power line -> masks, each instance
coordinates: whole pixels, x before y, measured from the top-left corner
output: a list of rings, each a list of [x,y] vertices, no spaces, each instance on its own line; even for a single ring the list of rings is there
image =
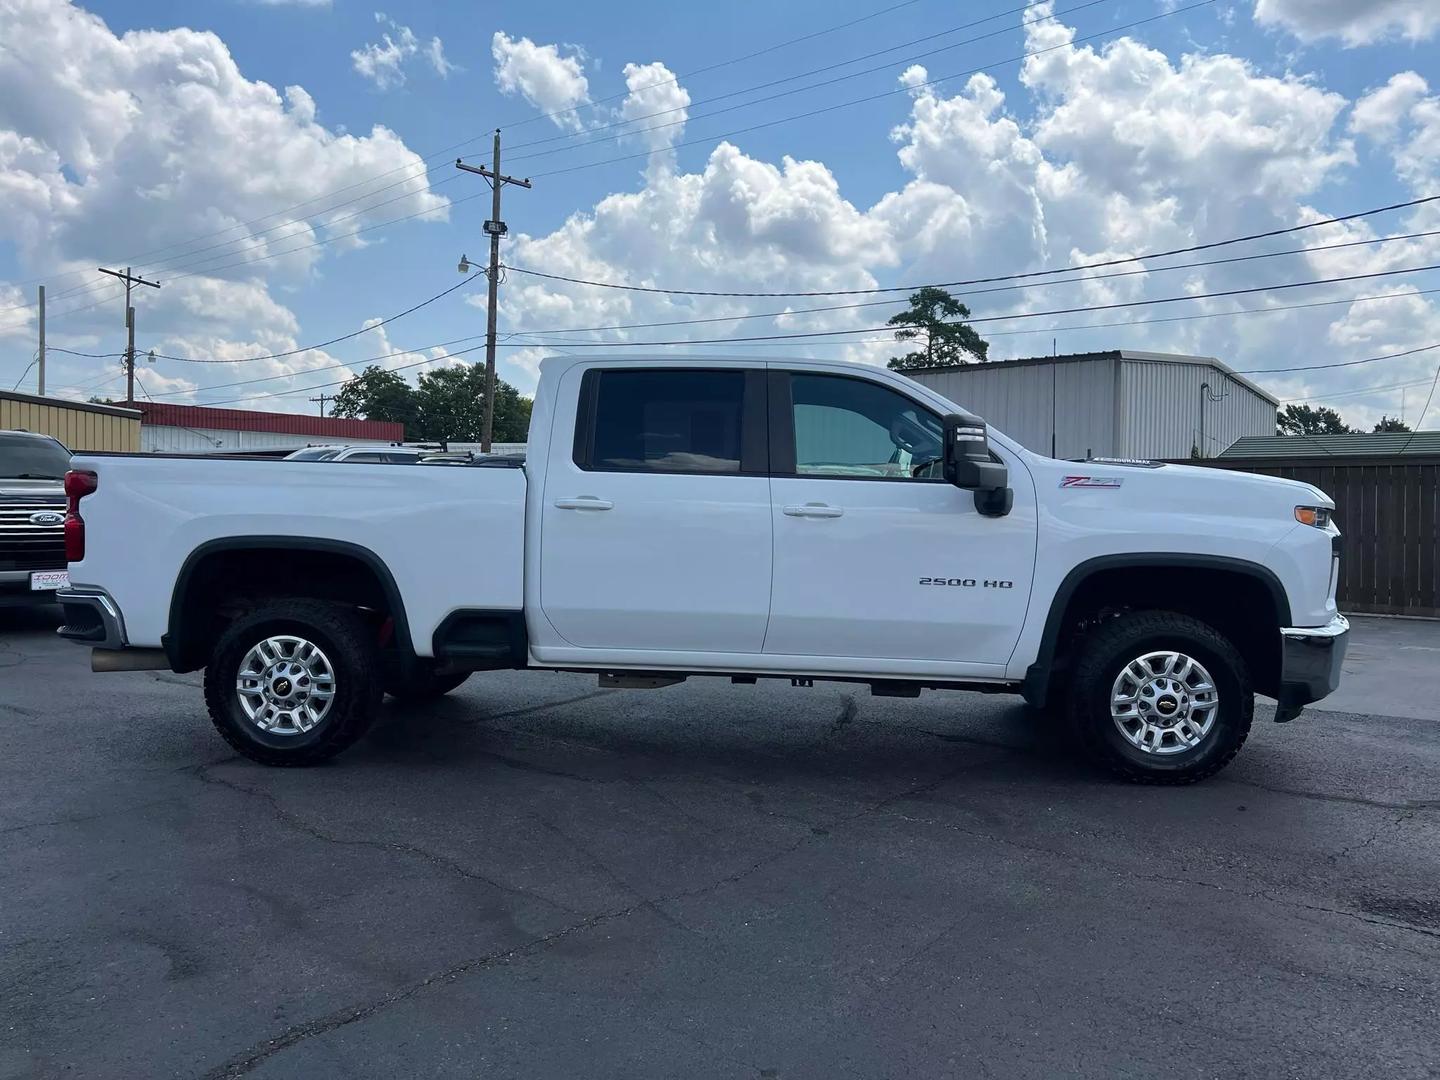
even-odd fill
[[[1440,263],[1374,272],[1242,288],[1098,305],[1079,306],[1015,314],[971,317],[946,323],[950,325],[974,324],[1038,318],[1095,311],[1104,311],[1219,298],[1380,278],[1402,274],[1440,269]],[[842,337],[886,331],[885,325],[845,330],[807,331],[768,335],[755,335],[725,339],[710,339],[603,342],[571,342],[567,348],[604,348],[684,345],[711,342],[773,341],[821,337]],[[533,331],[538,334],[549,331]]]
[[[216,406],[302,394],[343,384],[349,380],[343,379],[330,382],[276,392],[245,396],[217,401],[201,402],[207,406]],[[383,370],[397,372],[424,366],[457,356],[476,351],[484,347],[479,345],[442,356],[428,358]],[[1363,363],[1391,358],[1397,355],[1411,355],[1409,353],[1373,357],[1351,363]],[[1425,348],[1430,349],[1440,349],[1440,342]]]
[[[981,72],[990,71],[1064,48],[1068,48],[1166,18],[1186,13],[1215,2],[1215,0],[1200,0],[1195,3],[1040,49],[1028,51],[1011,58],[933,79],[823,107],[819,107],[805,112],[716,134],[673,144],[668,149],[676,149],[772,127],[781,124],[825,114],[844,108],[883,99]],[[533,174],[532,179],[564,174],[650,156],[654,151],[649,150]],[[628,133],[637,134],[649,130],[657,130],[674,124]]]
[[[1073,284],[1130,276],[1237,263],[1301,254],[1388,243],[1440,235],[1440,229],[1425,232],[1288,249],[1112,273],[1032,282],[995,288],[972,290],[968,295],[1013,291],[1040,286]],[[582,327],[552,328],[532,333],[591,333],[745,321],[753,319],[785,317],[803,314],[823,313],[903,303],[903,298],[858,303],[697,318]],[[281,353],[247,358],[196,358],[156,353],[157,357],[186,362],[235,363],[278,358],[320,348],[353,337],[405,315],[463,286],[463,283],[388,319],[348,335]],[[1008,280],[1033,276],[1028,273],[993,278],[988,280]],[[1160,255],[1142,255],[1130,260],[1110,260],[1111,263],[1156,258]],[[1240,238],[1204,246],[1221,246],[1247,239]],[[1086,270],[1088,266],[1079,266],[1073,270]],[[928,287],[912,286],[907,291]]]
[[[1427,237],[1440,236],[1440,230],[1366,240],[1350,241],[1176,264],[1166,266],[1068,278],[1061,278],[967,291],[966,296],[1014,291],[1042,286],[1085,283],[1139,275],[1238,263],[1298,254],[1303,254]],[[823,313],[906,303],[904,298],[805,308],[789,308],[785,310],[690,319],[545,330],[535,333],[588,333],[711,323],[737,322],[750,319],[787,317],[804,314]]]
[[[53,352],[57,352],[79,357],[90,358],[108,358],[125,356],[125,352],[120,352],[100,353],[100,354],[77,351],[51,345],[47,345],[47,351]]]
[[[1409,438],[1399,452],[1404,455],[1420,430],[1434,396],[1437,384],[1440,384],[1440,364],[1437,364],[1436,372],[1424,405]]]
[[[516,145],[517,150],[576,138],[622,127],[644,120],[667,115],[810,77],[952,34],[1028,10],[1032,5],[1027,3],[942,31],[929,34],[886,48],[791,75],[658,111]],[[893,68],[1010,32],[1018,27],[1007,26],[1001,29],[823,81],[698,115],[690,115],[675,122],[619,133],[616,138],[664,129],[719,115]],[[1087,0],[1083,3],[1047,15],[1020,21],[1019,28],[1057,19],[1112,0]],[[517,161],[573,150],[606,141],[608,137],[518,156]]]
[[[156,358],[176,361],[196,363],[243,363],[284,358],[323,348],[370,332],[411,314],[462,288],[473,284],[473,279],[467,277],[454,285],[400,312],[369,324],[358,330],[317,343],[281,352],[233,359],[215,358],[195,358],[156,353]]]
[[[277,397],[291,396],[325,388],[344,385],[350,379],[342,379],[325,383],[292,389],[217,401],[210,401],[197,403],[209,407],[231,404],[244,401],[261,400]],[[398,372],[424,366],[484,349],[483,344],[440,356],[432,357],[382,370],[389,372]]]
[[[953,79],[1017,62],[1063,48],[1072,47],[1107,35],[1116,34],[1161,19],[1181,14],[1216,2],[1216,0],[1199,0],[1199,2],[1142,19],[1137,20],[1093,34],[1079,37],[1067,42],[1042,49],[1029,51],[1011,59],[971,69],[965,72],[954,73],[940,78],[882,93],[809,111],[805,113],[715,135],[707,136],[682,143],[674,144],[671,148],[693,145],[768,127],[833,111],[853,105],[890,97],[898,93],[908,93],[920,87],[934,85]],[[232,266],[247,265],[251,263],[315,248],[338,240],[355,236],[373,229],[383,227],[416,217],[435,212],[443,208],[436,208],[415,212],[336,236],[327,237],[310,244],[280,252],[272,253],[252,259],[247,259],[217,267],[206,267],[205,272],[214,273]],[[568,168],[538,174],[534,176],[545,176],[589,168],[615,161],[629,160],[638,157],[648,157],[654,151],[647,151],[640,154],[627,155],[598,162],[593,162]],[[477,196],[469,196],[460,199],[452,200],[451,206],[466,201]],[[199,271],[175,276],[173,270],[182,268],[176,267],[168,272],[172,278],[176,276],[193,276]],[[431,186],[432,190],[446,181],[441,181]],[[357,216],[368,211],[358,212],[347,217]],[[238,242],[245,238],[238,238],[228,243]],[[56,314],[68,314],[75,309]],[[407,196],[397,196],[393,201]],[[754,104],[767,99],[758,99]],[[476,141],[472,138],[465,143]],[[638,134],[639,130],[629,134]]]
[[[1279,368],[1237,370],[1236,374],[1278,374],[1299,371],[1311,371],[1358,366],[1379,361],[1418,354],[1440,348],[1440,344],[1433,344],[1422,347],[1359,360],[1333,363],[1296,366]]]
[[[1391,299],[1389,295],[1348,297],[1330,300],[1163,317],[1155,319],[1076,324],[1018,330],[988,331],[987,338],[1058,332],[1069,332],[1105,328],[1145,326],[1246,315],[1267,314],[1324,307],[1359,304]],[[392,358],[395,352],[354,361],[329,364],[295,371],[178,391],[162,392],[159,397],[176,396],[297,377],[301,375],[379,362]],[[845,342],[809,341],[767,342],[764,347],[867,344],[893,342],[893,333],[881,337],[852,339]],[[444,349],[485,336],[477,334],[442,342],[417,346],[402,351],[412,353],[435,349]],[[569,341],[543,342],[528,341],[515,343],[499,342],[499,347],[529,347],[565,349],[577,344]],[[730,339],[712,339],[708,341],[686,341],[684,345],[703,345],[721,347],[756,347],[755,342],[737,342]],[[515,331],[506,336],[532,338],[556,331]],[[1440,287],[1408,294],[1416,297],[1440,293]],[[1243,373],[1263,374],[1272,369],[1253,369]],[[1314,365],[1319,368],[1329,365]]]
[[[710,101],[717,101],[740,94],[753,92],[760,89],[801,78],[851,64],[872,56],[880,55],[885,52],[894,52],[920,41],[929,40],[989,21],[1022,11],[1027,9],[1028,5],[1021,5],[982,19],[976,20],[937,34],[927,35],[888,49],[874,52],[846,61],[829,65],[796,75],[731,92],[685,106],[687,108]],[[909,57],[872,68],[853,73],[834,79],[789,91],[782,94],[773,95],[742,103],[698,117],[691,117],[690,119],[702,119],[738,108],[761,104],[791,94],[822,87],[844,80],[887,68],[897,63],[902,63],[924,58],[938,52],[946,51],[1007,32],[1012,28],[1007,27],[1003,30],[954,43],[939,49]],[[292,222],[286,221],[259,232],[231,240],[225,241],[178,255],[175,259],[187,259],[191,256],[219,247],[228,247],[235,244],[252,241],[270,232],[292,225],[298,225],[303,227],[288,236],[276,238],[282,240],[297,236],[310,229],[308,221]],[[592,134],[597,131],[620,127],[645,119],[649,116],[657,116],[677,111],[679,109],[670,109],[637,117],[633,117],[626,120],[603,125],[599,127],[587,129],[583,132],[571,132],[545,139],[519,145],[528,146],[551,142],[562,139],[573,139],[583,134]],[[1103,3],[1111,2],[1109,0],[1088,0],[1086,2],[1060,12],[1034,19],[1022,20],[1021,27],[1026,26],[1056,18]],[[351,219],[367,213],[381,206],[410,197],[411,193],[407,192],[337,219],[325,223],[327,227],[333,227],[336,222]],[[367,198],[382,191],[399,184],[408,183],[416,177],[409,177],[367,193],[361,198]],[[541,154],[521,155],[522,158],[527,157],[542,156],[553,153],[580,148],[579,146],[569,146],[542,152]],[[327,213],[344,205],[348,202],[359,201],[358,199],[351,199],[340,203],[323,211],[317,211],[316,214]],[[195,264],[181,263],[179,267],[164,268],[169,274],[173,269],[202,264]],[[155,264],[146,264],[152,267],[152,272],[158,272],[163,268]],[[624,134],[636,134],[642,131],[658,130],[655,128],[647,128]],[[441,181],[429,186],[431,190],[445,181]],[[614,96],[623,97],[627,94],[620,94]],[[225,254],[235,254],[238,252],[229,252]],[[1205,0],[1206,4],[1214,0]],[[405,220],[402,218],[394,220]],[[302,248],[294,250],[305,250]],[[242,265],[243,263],[231,265]]]
[[[1114,266],[1193,253],[1301,232],[1323,226],[1337,224],[1430,203],[1440,199],[1437,194],[1299,225],[1249,234],[1190,246],[1042,270],[926,284],[860,289],[769,292],[680,289],[591,280],[547,273],[506,264],[507,271],[534,277],[593,287],[654,294],[740,298],[782,298],[867,295],[917,291],[923,287],[954,288],[979,284],[1027,279]]]
[[[1417,386],[1428,386],[1432,380],[1420,379],[1406,382],[1395,383],[1311,396],[1280,399],[1280,404],[1289,404],[1313,401],[1330,401],[1411,388]]]

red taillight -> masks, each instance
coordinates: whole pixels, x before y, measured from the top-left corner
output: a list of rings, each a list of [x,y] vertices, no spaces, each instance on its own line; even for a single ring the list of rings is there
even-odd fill
[[[80,500],[87,495],[94,493],[98,487],[98,477],[94,472],[71,470],[65,475],[64,490],[68,501],[64,529],[65,554],[68,562],[79,562],[85,558],[85,527],[79,511]]]

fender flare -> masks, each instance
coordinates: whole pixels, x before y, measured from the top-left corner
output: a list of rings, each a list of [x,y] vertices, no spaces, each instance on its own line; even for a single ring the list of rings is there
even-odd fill
[[[1052,597],[1036,659],[1027,669],[1021,685],[1022,697],[1036,709],[1046,705],[1053,676],[1063,617],[1075,593],[1085,581],[1100,573],[1120,569],[1164,568],[1205,569],[1236,573],[1260,582],[1271,595],[1281,627],[1290,625],[1291,614],[1288,597],[1280,580],[1268,567],[1253,561],[1225,556],[1155,552],[1100,556],[1083,561],[1069,571]]]
[[[177,672],[192,671],[204,665],[185,649],[187,626],[185,597],[196,569],[204,559],[216,553],[236,551],[274,549],[329,553],[357,559],[375,574],[394,620],[396,643],[404,654],[413,655],[413,642],[401,593],[385,561],[369,548],[351,542],[321,538],[280,535],[250,535],[215,539],[200,544],[187,556],[178,574],[171,594],[166,634],[162,636],[161,643],[173,670]]]

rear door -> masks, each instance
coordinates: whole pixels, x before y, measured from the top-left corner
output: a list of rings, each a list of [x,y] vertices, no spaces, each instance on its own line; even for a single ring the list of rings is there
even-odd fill
[[[1027,498],[1016,497],[1017,509],[1006,517],[984,517],[975,510],[973,494],[943,481],[939,464],[943,419],[926,404],[881,381],[815,370],[773,370],[770,378],[774,577],[766,653],[1004,665],[1023,626],[1034,566],[1036,523]],[[1021,470],[1011,463],[1012,483],[1026,483]]]
[[[770,602],[771,522],[766,438],[765,373],[763,369],[646,366],[632,362],[624,367],[571,368],[558,394],[560,416],[572,402],[577,421],[572,445],[566,445],[559,424],[550,451],[541,511],[540,606],[551,627],[569,644],[583,648],[685,652],[759,653],[762,648]]]

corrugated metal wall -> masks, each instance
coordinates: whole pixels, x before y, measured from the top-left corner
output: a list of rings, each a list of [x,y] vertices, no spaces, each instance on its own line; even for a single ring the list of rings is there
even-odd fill
[[[1048,455],[1052,453],[1052,401],[1055,457],[1066,458],[1117,455],[1114,432],[1116,413],[1116,360],[1108,356],[1091,360],[1066,361],[1056,364],[976,364],[957,370],[934,372],[908,372],[909,376],[940,393],[1031,450]]]
[[[221,452],[227,450],[252,450],[294,448],[323,444],[346,445],[391,445],[385,440],[326,438],[300,434],[199,428],[195,429],[146,424],[140,431],[140,449],[146,452],[189,453]]]
[[[1119,400],[1120,406],[1119,435],[1114,453],[1118,456],[1174,459],[1191,457],[1192,447],[1200,449],[1202,457],[1214,457],[1241,436],[1274,433],[1277,407],[1235,379],[1208,365],[1124,359],[1120,361]],[[1202,387],[1208,383],[1212,395],[1223,395],[1219,401],[1204,399],[1202,420]]]
[[[59,440],[72,450],[133,452],[140,448],[140,421],[138,415],[119,415],[94,409],[81,408],[54,399],[42,401],[29,396],[19,397],[0,395],[0,430],[22,430],[46,434]]]

